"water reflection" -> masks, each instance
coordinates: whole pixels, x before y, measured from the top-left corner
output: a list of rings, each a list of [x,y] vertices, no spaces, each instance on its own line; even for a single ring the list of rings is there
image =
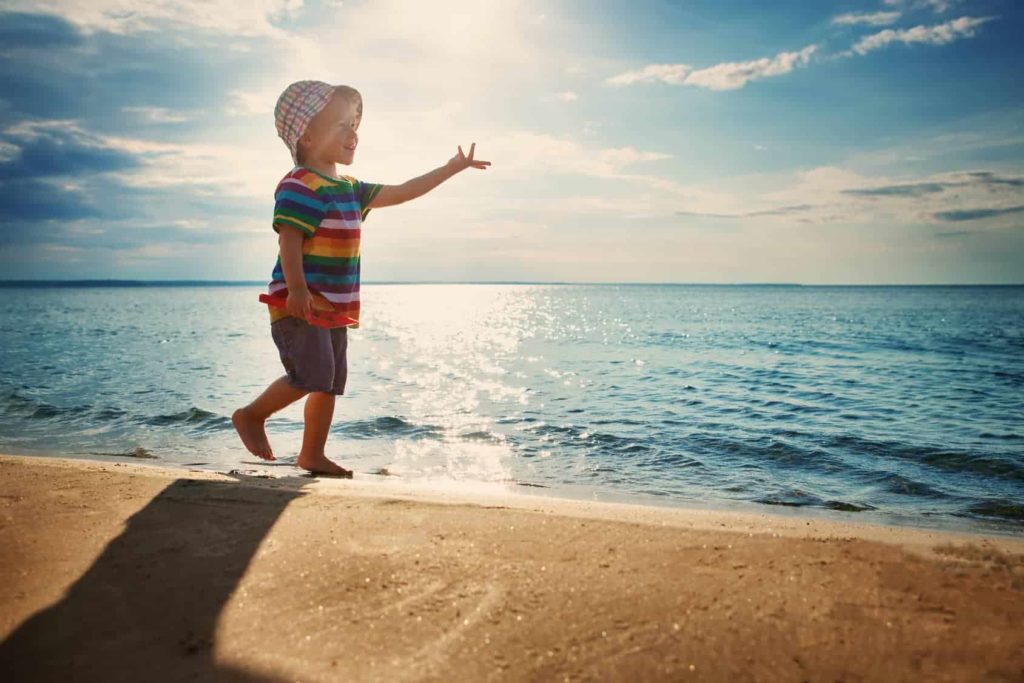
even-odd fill
[[[426,285],[415,287],[377,287],[367,297],[368,351],[364,362],[370,366],[384,410],[394,407],[416,423],[440,425],[443,430],[442,438],[428,442],[399,441],[394,444],[394,459],[387,469],[398,473],[413,471],[424,477],[496,482],[512,480],[513,450],[507,440],[493,432],[496,406],[529,404],[529,389],[514,382],[522,341],[534,334],[529,323],[531,310],[536,309],[535,287]]]

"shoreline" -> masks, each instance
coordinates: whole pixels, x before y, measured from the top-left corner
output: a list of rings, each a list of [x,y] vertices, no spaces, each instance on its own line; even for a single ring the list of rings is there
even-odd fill
[[[0,455],[0,638],[0,666],[20,680],[145,680],[158,670],[169,680],[302,681],[753,680],[1020,680],[1024,670],[1024,540],[789,517],[576,501],[520,495],[411,490],[370,482],[302,477],[262,478],[173,469],[158,465]]]
[[[830,524],[936,533],[960,534],[974,537],[1015,539],[1024,542],[1024,527],[1007,520],[947,516],[921,517],[903,513],[868,510],[855,512],[812,506],[773,505],[741,500],[720,500],[682,501],[613,490],[597,492],[580,485],[568,485],[558,488],[523,486],[513,483],[484,482],[432,478],[405,480],[397,477],[357,471],[356,478],[346,483],[353,490],[365,486],[383,496],[408,492],[426,499],[436,496],[455,501],[469,502],[506,497],[517,500],[562,502],[567,504],[620,506],[701,514],[735,514],[741,517],[772,517],[793,522],[810,521]],[[159,469],[182,473],[202,473],[229,476],[234,472],[252,479],[292,478],[306,476],[298,467],[283,463],[271,465],[261,461],[238,460],[238,467],[227,469],[205,466],[192,466],[137,456],[92,454],[77,456],[32,453],[0,453],[0,457],[33,458],[81,463],[103,463]],[[294,474],[276,475],[277,467],[290,469]]]

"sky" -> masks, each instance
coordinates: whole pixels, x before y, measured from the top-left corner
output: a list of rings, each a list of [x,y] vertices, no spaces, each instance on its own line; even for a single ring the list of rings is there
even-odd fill
[[[358,88],[365,102],[356,162],[340,171],[366,181],[395,185],[439,166],[473,141],[491,169],[465,171],[416,201],[371,212],[362,229],[363,281],[498,281],[867,284],[1024,284],[1024,6],[1016,0],[692,0],[245,0],[0,0],[0,279],[268,280],[278,248],[271,226],[274,188],[293,165],[272,121],[276,97],[293,80],[317,79]]]

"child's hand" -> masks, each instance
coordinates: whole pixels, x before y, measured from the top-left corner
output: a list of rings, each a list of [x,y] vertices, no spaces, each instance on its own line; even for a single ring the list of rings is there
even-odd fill
[[[464,154],[462,149],[459,145],[457,155],[453,157],[449,160],[448,165],[455,172],[459,172],[470,167],[478,169],[485,169],[492,164],[490,161],[474,160],[475,147],[475,143],[472,143],[468,157]]]
[[[286,301],[286,308],[289,314],[302,320],[308,320],[312,312],[313,296],[306,287],[301,288],[289,288],[289,292]]]

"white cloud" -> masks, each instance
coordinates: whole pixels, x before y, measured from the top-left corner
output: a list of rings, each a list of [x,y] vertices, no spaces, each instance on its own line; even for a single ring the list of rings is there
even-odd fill
[[[821,225],[833,224],[886,226],[890,228],[925,225],[949,225],[951,215],[978,213],[985,227],[999,228],[1013,225],[1018,213],[1006,211],[1020,205],[1020,191],[1024,183],[1024,175],[1002,175],[987,171],[963,171],[911,176],[889,176],[867,175],[836,166],[823,166],[796,173],[733,180],[718,189],[718,196],[709,196],[707,201],[698,197],[677,199],[675,210],[690,220],[709,219],[742,221],[744,225],[778,226],[794,224]]]
[[[65,130],[74,135],[85,137],[86,133],[80,128],[75,120],[65,119],[37,120],[26,119],[18,122],[6,128],[5,132],[16,137],[27,139],[34,139],[52,130]],[[84,145],[89,143],[83,140]]]
[[[809,63],[811,57],[817,49],[818,45],[810,45],[798,51],[781,53],[773,57],[769,57],[743,62],[728,62],[697,70],[685,64],[666,65],[649,65],[637,70],[623,73],[606,80],[608,84],[621,86],[644,82],[658,81],[675,85],[686,85],[716,90],[732,90],[741,88],[751,81],[785,74]]]
[[[848,51],[842,54],[849,57],[854,53],[862,55],[893,43],[913,44],[918,43],[936,45],[944,45],[960,39],[974,37],[978,27],[994,19],[994,17],[960,17],[960,18],[932,26],[919,25],[909,29],[888,29],[862,38]]]
[[[326,16],[314,29],[301,33],[301,59],[290,40],[274,40],[273,46],[288,50],[262,71],[263,79],[229,92],[221,101],[224,113],[233,117],[202,138],[194,136],[185,143],[143,138],[128,130],[117,136],[89,136],[96,144],[138,155],[142,166],[115,178],[128,186],[178,190],[193,197],[217,186],[231,195],[269,202],[278,179],[291,167],[287,153],[274,131],[272,111],[281,89],[291,81],[312,78],[354,85],[363,92],[366,106],[359,157],[351,172],[368,179],[398,183],[445,162],[458,145],[478,141],[478,156],[492,160],[505,173],[520,161],[534,173],[552,163],[547,145],[572,153],[552,165],[576,173],[616,173],[622,165],[653,159],[654,152],[619,150],[602,158],[597,150],[507,128],[479,106],[518,100],[525,88],[559,94],[560,99],[570,102],[575,93],[565,90],[564,76],[550,69],[550,64],[580,59],[578,51],[565,41],[549,41],[543,32],[560,30],[551,20],[541,29],[523,10],[524,2],[439,0],[427,7],[399,0],[379,0],[345,4],[343,11]],[[68,9],[69,17],[97,27],[117,3],[103,0],[77,13]],[[140,105],[129,111],[152,120],[172,121],[189,114]],[[136,19],[155,22],[170,6],[158,5],[140,10]],[[508,139],[538,146],[512,149],[507,158],[498,153],[513,146],[499,142]],[[291,8],[297,4],[264,2],[256,7]],[[458,193],[459,182],[445,190]]]
[[[637,150],[632,147],[597,149],[565,138],[527,131],[504,131],[499,135],[492,135],[488,144],[489,154],[500,161],[502,173],[533,175],[541,168],[548,173],[572,174],[597,178],[628,178],[625,167],[635,164],[673,158],[670,154]]]
[[[700,87],[718,91],[740,89],[753,80],[783,75],[808,64],[819,47],[815,43],[797,51],[780,53],[776,56],[741,62],[727,62],[696,70],[689,64],[650,64],[639,69],[623,72],[605,80],[608,85],[623,86],[652,82]],[[978,28],[996,17],[962,17],[933,26],[921,25],[907,29],[887,29],[862,38],[850,49],[831,58],[866,54],[896,42],[907,44],[917,43],[940,45],[975,36]],[[848,13],[834,17],[831,23],[845,25],[883,25],[896,21],[902,13],[894,12]],[[949,6],[939,3],[927,2],[928,6],[936,8]]]
[[[278,140],[269,136],[259,142],[242,145],[201,143],[171,143],[138,138],[99,134],[86,129],[77,120],[26,120],[4,129],[6,134],[21,140],[30,140],[56,132],[70,135],[80,147],[122,152],[135,157],[140,165],[128,171],[113,171],[104,173],[127,187],[155,188],[182,188],[195,194],[214,194],[226,196],[264,199],[287,169],[267,161],[277,158],[287,159],[287,152]],[[86,189],[73,180],[59,179],[60,187],[66,191],[80,191]],[[9,150],[12,154],[18,151],[15,146],[5,143],[0,151]]]
[[[619,86],[629,85],[646,82],[662,82],[675,85],[681,85],[685,83],[687,77],[692,70],[691,66],[684,64],[650,64],[638,70],[629,71],[607,79],[608,84]]]
[[[123,263],[135,262],[142,260],[153,260],[180,259],[185,254],[193,256],[199,245],[180,243],[155,242],[144,245],[115,251],[116,259]]]
[[[673,158],[673,155],[655,152],[643,152],[631,147],[624,147],[613,149],[605,149],[598,152],[598,156],[602,161],[615,166],[625,166],[637,163],[644,162],[664,160]]]
[[[303,0],[248,0],[244,3],[235,0],[105,0],[9,0],[4,3],[6,11],[54,14],[78,26],[88,33],[103,31],[119,34],[130,34],[152,31],[167,27],[198,29],[218,33],[239,36],[279,35],[283,34],[273,22],[303,8]]]
[[[224,111],[227,116],[262,116],[270,120],[273,114],[277,99],[288,83],[282,83],[279,88],[277,85],[270,87],[252,91],[240,90],[229,91]]]
[[[582,144],[556,136],[530,133],[502,114],[526,95],[552,93],[568,103],[576,94],[573,79],[551,65],[589,66],[590,58],[561,33],[563,25],[551,10],[540,24],[527,9],[533,0],[438,0],[428,6],[401,0],[348,3],[296,37],[300,47],[276,35],[265,45],[273,52],[258,81],[248,81],[207,106],[212,113],[218,105],[229,118],[183,142],[161,138],[143,139],[147,133],[126,130],[112,136],[91,135],[96,144],[134,154],[142,166],[112,175],[112,179],[127,186],[154,190],[156,195],[180,197],[183,205],[195,197],[221,195],[227,203],[243,198],[255,206],[272,202],[273,188],[290,166],[288,154],[273,130],[272,110],[281,89],[291,81],[312,78],[353,85],[363,93],[365,102],[359,156],[347,173],[379,182],[398,183],[444,163],[460,144],[478,141],[478,156],[496,163],[487,173],[469,173],[418,202],[415,223],[431,233],[485,224],[482,235],[495,228],[493,204],[512,200],[517,191],[504,192],[501,178],[531,179],[547,171],[575,176],[580,184],[623,175],[631,166],[668,157],[658,152],[630,147],[625,139],[616,145]],[[99,0],[78,12],[67,2],[68,19],[103,31],[113,1]],[[160,13],[171,9],[160,4],[142,10],[119,30],[161,24]],[[373,225],[404,227],[410,214],[399,209],[374,216]],[[140,105],[132,113],[156,119],[175,118],[176,112]],[[592,134],[599,124],[579,124]],[[482,189],[488,201],[472,202]],[[260,22],[245,8],[246,21]],[[256,6],[291,7],[283,2]],[[202,25],[200,18],[188,16],[193,25]],[[233,231],[250,229],[240,223]]]
[[[859,25],[880,26],[892,24],[901,17],[901,12],[897,11],[884,11],[872,13],[857,12],[841,14],[833,18],[831,23],[835,25]]]
[[[938,13],[943,13],[963,0],[884,0],[884,4],[895,7],[906,7],[914,9],[919,8],[929,8]]]
[[[571,47],[547,44],[544,39],[558,27],[546,21],[538,23],[529,6],[541,4],[532,0],[492,0],[473,2],[466,0],[436,0],[427,4],[404,0],[375,0],[348,5],[331,19],[325,19],[314,31],[303,34],[318,42],[324,80],[351,84],[366,94],[370,86],[404,89],[406,98],[433,94],[439,99],[459,92],[490,93],[522,74],[532,75],[541,69],[549,70],[552,62],[544,59],[560,53],[571,55]],[[319,78],[307,64],[293,64],[296,78]],[[556,63],[568,61],[560,57]]]
[[[55,243],[43,243],[38,246],[38,256],[41,256],[44,261],[52,261],[62,263],[79,263],[83,262],[88,254],[88,250],[84,248]]]
[[[564,91],[545,96],[540,100],[544,102],[559,102],[568,104],[579,101],[579,97],[577,93],[573,91]]]
[[[107,150],[116,148],[104,136],[90,132],[81,126],[79,121],[70,119],[30,120],[26,119],[7,127],[4,131],[8,136],[24,141],[34,141],[41,137],[50,137],[59,136],[57,142],[61,144],[60,137],[70,137],[78,147],[96,150]],[[5,142],[4,152],[14,158],[22,153],[20,148]],[[65,189],[71,190],[75,189],[72,183],[67,185]]]
[[[272,139],[248,146],[202,143],[163,143],[131,138],[105,137],[105,146],[138,155],[141,167],[128,172],[111,175],[125,186],[155,189],[177,188],[198,195],[266,199],[288,168],[267,161],[287,157],[284,146]]]
[[[178,111],[160,107],[123,107],[121,110],[127,113],[133,113],[150,122],[155,123],[181,123],[193,120],[199,115],[195,112]]]
[[[5,141],[0,140],[0,163],[5,163],[13,160],[20,156],[21,152],[21,148],[18,146]]]
[[[691,73],[686,80],[686,84],[704,87],[715,90],[729,90],[742,88],[748,81],[790,73],[797,66],[806,66],[818,45],[810,45],[799,51],[781,53],[772,58],[765,58],[744,62],[723,63]]]

